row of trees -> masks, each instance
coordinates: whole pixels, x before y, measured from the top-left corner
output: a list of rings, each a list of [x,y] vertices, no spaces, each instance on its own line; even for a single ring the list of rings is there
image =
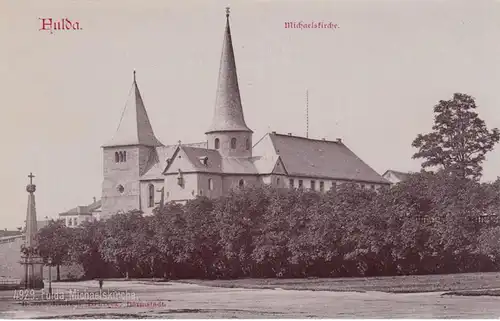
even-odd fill
[[[139,211],[115,215],[106,221],[87,223],[78,228],[68,229],[60,222],[54,222],[39,232],[40,250],[45,259],[51,258],[54,266],[76,261],[82,265],[87,277],[127,276],[142,277],[147,276],[217,278],[251,277],[360,276],[489,271],[500,268],[500,228],[496,219],[500,203],[500,179],[492,183],[479,183],[485,154],[500,140],[499,129],[489,130],[475,111],[476,107],[473,97],[456,93],[451,100],[441,101],[434,107],[435,121],[432,133],[418,135],[411,145],[419,150],[413,157],[424,160],[421,173],[414,174],[406,181],[378,193],[348,184],[324,194],[309,191],[277,189],[267,187],[236,190],[224,197],[214,200],[200,197],[183,205],[169,204],[155,211],[153,216],[143,217]],[[436,173],[426,172],[427,168],[437,169]]]
[[[76,262],[83,266],[86,276],[91,278],[116,276],[188,278],[285,277],[306,277],[363,276],[492,271],[500,268],[500,229],[495,218],[485,223],[476,219],[484,214],[494,218],[500,204],[500,181],[483,184],[444,172],[414,174],[406,181],[378,193],[348,184],[343,185],[337,190],[323,194],[307,191],[267,188],[251,188],[233,191],[230,195],[214,200],[201,197],[182,205],[169,204],[146,218],[138,212],[118,214],[105,221],[85,223],[79,228],[65,228],[61,222],[54,222],[40,231],[40,247],[46,258],[51,257],[54,265]]]

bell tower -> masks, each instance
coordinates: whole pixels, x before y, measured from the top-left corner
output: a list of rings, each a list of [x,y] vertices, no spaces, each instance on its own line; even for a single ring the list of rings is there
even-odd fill
[[[111,140],[103,146],[103,167],[102,200],[102,209],[101,216],[105,218],[120,212],[127,212],[133,210],[142,210],[144,206],[141,202],[140,177],[145,172],[148,160],[156,151],[156,147],[163,146],[161,142],[155,136],[137,84],[135,71],[134,71],[132,88],[121,117],[117,131]]]
[[[209,149],[215,149],[219,151],[221,155],[228,157],[252,157],[252,136],[253,132],[245,123],[238,82],[236,66],[229,21],[229,8],[226,8],[226,21],[219,72],[215,106],[213,119],[210,127],[206,134]]]

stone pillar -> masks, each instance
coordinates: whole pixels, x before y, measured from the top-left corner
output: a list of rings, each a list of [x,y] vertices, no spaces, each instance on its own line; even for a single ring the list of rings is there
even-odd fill
[[[43,261],[38,252],[38,246],[36,238],[37,228],[36,208],[34,191],[36,191],[36,187],[32,181],[34,176],[31,172],[29,176],[30,180],[30,184],[25,188],[29,194],[28,197],[28,205],[26,219],[25,241],[22,253],[20,264],[24,265],[24,272],[21,279],[21,286],[30,289],[40,289],[44,287],[43,276]]]

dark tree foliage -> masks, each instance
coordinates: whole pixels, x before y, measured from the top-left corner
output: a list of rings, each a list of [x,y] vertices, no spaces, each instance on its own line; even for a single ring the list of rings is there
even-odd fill
[[[70,262],[70,245],[74,237],[72,230],[65,226],[64,221],[58,220],[57,221],[51,220],[48,225],[40,229],[37,234],[38,244],[38,250],[44,261],[48,265],[57,267],[57,280],[60,281],[60,266]],[[49,259],[51,262],[49,265]]]
[[[500,233],[497,216],[500,205],[500,179],[493,183],[482,183],[446,171],[414,173],[405,181],[377,192],[351,184],[344,184],[336,189],[323,193],[293,189],[277,189],[269,187],[236,189],[225,197],[212,200],[202,196],[183,205],[169,204],[154,210],[154,215],[143,217],[139,211],[116,215],[106,221],[86,223],[79,228],[72,229],[69,254],[72,261],[81,262],[88,278],[121,275],[135,277],[192,278],[289,277],[321,277],[376,276],[491,271],[500,269]],[[53,227],[45,231],[59,231]]]
[[[490,131],[483,120],[479,118],[476,111],[477,107],[473,98],[465,94],[456,93],[451,100],[446,101],[442,100],[434,107],[434,124],[430,133],[424,135],[419,134],[411,145],[419,150],[413,155],[413,159],[424,159],[422,169],[437,167],[454,173],[458,176],[475,179],[480,179],[482,172],[481,163],[485,160],[485,156],[500,139],[499,129],[495,128]]]

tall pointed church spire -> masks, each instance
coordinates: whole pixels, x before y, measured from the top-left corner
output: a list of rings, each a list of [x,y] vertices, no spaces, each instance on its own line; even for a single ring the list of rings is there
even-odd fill
[[[216,98],[215,109],[212,124],[206,134],[224,131],[239,131],[252,132],[245,123],[238,83],[235,59],[234,54],[231,35],[229,19],[229,8],[226,8],[226,23],[220,65]]]
[[[161,146],[163,145],[155,136],[148,116],[136,80],[136,73],[134,69],[133,76],[133,84],[126,104],[122,114],[118,128],[112,140],[102,147],[123,146],[128,145]]]

